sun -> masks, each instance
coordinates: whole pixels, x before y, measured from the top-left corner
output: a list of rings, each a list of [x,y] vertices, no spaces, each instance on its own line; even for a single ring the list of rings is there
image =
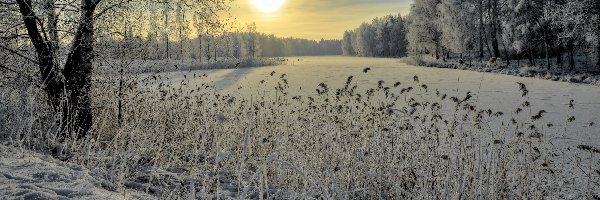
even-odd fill
[[[273,12],[277,10],[283,5],[284,1],[285,0],[250,0],[250,2],[260,10],[260,11],[269,13]]]

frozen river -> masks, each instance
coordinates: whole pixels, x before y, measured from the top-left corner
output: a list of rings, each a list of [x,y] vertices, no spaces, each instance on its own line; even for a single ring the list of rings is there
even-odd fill
[[[219,99],[213,104],[203,104],[198,107],[210,107],[218,120],[231,119],[227,127],[235,127],[225,135],[232,137],[251,129],[238,130],[244,118],[234,105],[255,110],[256,115],[248,114],[250,121],[257,121],[252,137],[257,149],[264,148],[259,138],[274,138],[277,147],[285,150],[286,159],[298,164],[301,168],[313,170],[315,178],[321,180],[329,175],[320,173],[321,169],[311,169],[317,162],[340,159],[339,164],[349,168],[348,177],[355,175],[355,170],[372,169],[371,163],[384,162],[396,163],[388,168],[381,164],[383,177],[396,177],[398,167],[414,167],[423,184],[431,184],[428,179],[440,162],[436,155],[446,156],[451,164],[441,170],[449,170],[455,175],[446,177],[450,182],[463,184],[470,174],[478,180],[476,192],[488,187],[503,187],[498,180],[507,180],[515,191],[522,187],[524,192],[535,190],[536,195],[556,199],[582,199],[585,191],[599,191],[592,185],[599,177],[595,174],[599,160],[597,155],[588,153],[600,149],[600,87],[592,85],[555,82],[546,80],[450,69],[427,68],[408,65],[396,59],[330,56],[332,57],[296,57],[279,66],[217,70],[206,70],[160,74],[163,86],[194,90],[199,89],[210,94],[205,101],[214,101],[213,95]],[[343,88],[349,76],[353,76],[351,87],[357,85],[356,94],[364,94],[368,89],[379,88],[363,101],[349,101],[342,95],[339,102],[334,97],[337,88]],[[322,82],[328,86],[329,94],[318,96],[316,90]],[[355,152],[377,152],[372,155],[359,153],[342,159],[344,148]],[[290,94],[284,98],[275,88],[286,82],[289,87],[283,91]],[[529,92],[524,98],[517,83],[525,84]],[[473,96],[469,101],[458,103],[469,91]],[[355,158],[366,159],[362,166],[350,161]],[[380,114],[384,107],[392,109],[393,114]],[[396,97],[385,97],[386,86],[391,94]],[[415,87],[410,93],[400,92],[409,87]],[[314,101],[305,96],[314,97],[316,106],[308,110]],[[535,117],[541,110],[545,110],[542,118]],[[405,112],[423,108],[421,113]],[[352,109],[333,109],[339,106],[347,106]],[[230,144],[238,145],[239,139],[233,139]],[[475,113],[484,113],[491,109],[487,117]],[[410,123],[410,129],[402,127],[405,122]],[[344,138],[356,138],[351,142],[344,142]],[[367,109],[361,109],[355,104],[364,104]],[[439,109],[428,108],[439,103]],[[496,174],[496,170],[504,169],[504,173]],[[522,183],[533,184],[524,188]],[[416,75],[420,83],[413,81]],[[310,144],[301,147],[295,144]],[[473,161],[463,163],[467,158]],[[394,87],[400,81],[400,87]],[[439,98],[447,94],[448,98]],[[277,102],[270,102],[277,97]],[[436,115],[440,120],[433,120]],[[362,71],[371,68],[367,73]]]
[[[450,96],[462,97],[469,91],[473,93],[478,106],[508,113],[514,113],[514,109],[525,101],[531,102],[533,113],[542,110],[549,112],[544,116],[545,120],[560,128],[570,116],[576,116],[576,121],[570,125],[568,133],[563,139],[570,140],[579,140],[575,143],[590,143],[596,146],[600,145],[600,128],[594,128],[600,125],[600,87],[592,85],[567,83],[561,82],[488,73],[450,69],[427,68],[408,65],[396,59],[328,56],[324,57],[299,57],[289,58],[289,62],[279,66],[217,70],[207,70],[187,72],[172,72],[167,75],[172,83],[177,84],[185,77],[190,85],[206,83],[214,86],[220,93],[242,96],[275,96],[274,89],[283,74],[289,83],[288,92],[292,95],[316,95],[315,90],[320,83],[326,83],[332,90],[343,86],[348,76],[354,76],[354,80],[359,82],[362,89],[366,89],[377,86],[380,80],[385,81],[385,85],[390,86],[397,82],[413,84],[413,76],[418,76],[421,84],[427,84],[431,90],[437,89],[442,93],[446,93]],[[517,82],[524,83],[530,91],[528,97],[522,97]],[[207,74],[208,78],[202,78],[190,79],[195,75]],[[570,100],[574,100],[575,109],[568,109]],[[368,67],[372,69],[367,73],[363,73],[363,69]],[[591,122],[596,125],[590,127]],[[271,77],[272,71],[276,73]]]

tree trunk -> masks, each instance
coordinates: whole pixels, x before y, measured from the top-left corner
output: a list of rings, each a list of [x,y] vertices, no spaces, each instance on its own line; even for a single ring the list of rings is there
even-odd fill
[[[507,45],[503,43],[503,47],[505,55],[506,62],[506,66],[507,68],[510,67],[511,61],[508,50],[506,46]]]
[[[199,52],[198,52],[200,63],[202,62],[202,58],[203,56],[202,52],[203,48],[202,39],[202,35],[200,35],[198,36],[199,44]]]
[[[56,16],[55,9],[55,0],[46,0],[45,2],[44,9],[46,13],[47,23],[48,23],[49,41],[48,40],[50,50],[55,53],[57,49],[58,51],[59,45],[59,39],[57,27],[58,27],[58,20]]]
[[[597,49],[596,48],[597,53],[596,51],[597,59],[597,69],[598,71],[596,72],[600,73],[600,27],[598,27],[599,30],[597,32],[598,43],[596,47]]]
[[[96,5],[92,0],[81,0],[81,12],[79,26],[75,34],[70,52],[67,57],[66,64],[63,73],[66,82],[67,98],[67,103],[63,105],[63,120],[66,120],[66,133],[76,133],[77,138],[83,138],[91,128],[92,122],[91,93],[91,77],[93,69],[93,62],[94,54],[93,50],[94,36],[94,25],[93,16]]]
[[[484,53],[484,31],[485,33],[483,22],[483,0],[479,0],[479,26],[480,24],[479,31],[479,56],[480,62],[483,61]]]
[[[251,52],[252,56],[250,57],[254,58],[255,56],[255,42],[254,35],[250,36],[252,37],[251,50],[252,48]]]
[[[574,54],[574,45],[572,41],[568,41],[567,44],[568,53],[569,71],[571,72],[575,69]]]
[[[600,73],[600,1],[596,0],[595,3],[595,9],[594,9],[596,16],[596,31],[595,31],[597,42],[596,50],[597,64],[596,62],[598,73]]]
[[[179,23],[179,32],[180,42],[179,40],[180,46],[180,55],[177,57],[181,60],[185,59],[184,58],[184,45],[183,26],[184,26],[183,23],[185,23],[185,12],[182,11],[181,14],[182,19]],[[184,9],[180,7],[179,9]]]
[[[64,83],[60,74],[59,68],[56,64],[53,49],[43,38],[37,26],[36,15],[32,9],[32,5],[31,0],[18,0],[19,9],[21,14],[31,42],[35,49],[37,55],[37,59],[41,76],[42,83],[45,87],[44,89],[48,97],[48,102],[54,112],[58,112],[61,101],[61,97],[63,93]]]
[[[123,68],[121,68],[120,71],[120,75],[118,91],[118,110],[118,114],[117,118],[119,127],[121,127],[123,120],[123,113],[122,115],[123,109],[123,94],[124,96],[123,89],[124,85],[123,80],[124,82],[123,75]]]
[[[597,22],[596,36],[597,40],[596,52],[597,58],[597,62],[596,64],[597,68],[599,74],[600,72],[600,1],[596,1]]]
[[[527,53],[529,64],[530,68],[531,67],[535,66],[535,49],[533,47],[532,42],[528,42],[527,45],[528,46]]]
[[[439,60],[440,59],[439,52],[440,54],[439,49],[439,44],[438,46],[436,42],[435,56],[436,60]]]
[[[164,16],[165,17],[164,21],[165,29],[168,30],[169,23],[168,22],[168,14],[169,8],[168,1],[165,1]],[[166,47],[166,59],[169,60],[170,60],[170,49],[169,38],[169,34],[167,30],[166,35],[165,41]]]
[[[544,46],[546,62],[547,71],[550,71],[551,69],[549,54],[549,44],[548,31],[544,31]]]
[[[557,47],[556,57],[557,63],[556,63],[562,70],[563,62],[563,54],[564,50],[563,46],[561,42],[560,41]]]
[[[493,57],[493,52],[488,41],[489,39],[487,37],[486,35],[484,40],[488,55],[490,58]]]
[[[533,49],[530,48],[527,52],[528,52],[528,54],[529,66],[531,67],[535,66],[534,59],[534,54]]]
[[[499,44],[497,36],[498,26],[498,9],[498,0],[493,0],[491,3],[491,14],[490,12],[491,18],[490,28],[491,27],[490,33],[490,37],[492,46],[493,54],[494,57],[498,58],[502,55],[500,55]]]
[[[51,41],[46,41],[38,28],[36,15],[32,8],[32,4],[31,0],[17,0],[22,17],[30,39],[36,51],[39,66],[44,89],[48,95],[49,103],[55,113],[61,113],[62,117],[61,120],[60,139],[63,140],[70,135],[80,138],[85,136],[91,128],[92,123],[91,102],[90,94],[93,53],[93,14],[97,4],[101,0],[81,0],[81,14],[79,24],[61,77],[61,72],[55,61],[58,49],[58,45],[53,45]],[[52,12],[48,12],[50,21],[56,21]]]
[[[207,60],[209,63],[211,59],[211,55],[209,54],[211,54],[210,50],[211,52],[210,47],[210,41],[207,41],[207,48],[206,50]]]

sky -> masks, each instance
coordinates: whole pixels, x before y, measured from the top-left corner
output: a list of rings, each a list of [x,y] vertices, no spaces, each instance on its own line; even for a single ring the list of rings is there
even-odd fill
[[[272,12],[267,12],[260,9],[251,2],[254,1],[278,1],[276,0],[235,0],[231,8],[231,16],[236,23],[238,27],[246,27],[246,24],[256,22],[258,32],[270,34],[274,34],[279,37],[291,37],[318,40],[322,38],[327,39],[341,39],[345,30],[351,30],[359,26],[361,23],[369,21],[376,17],[381,17],[390,14],[400,14],[404,15],[408,14],[412,0],[284,0],[283,4],[276,10]]]

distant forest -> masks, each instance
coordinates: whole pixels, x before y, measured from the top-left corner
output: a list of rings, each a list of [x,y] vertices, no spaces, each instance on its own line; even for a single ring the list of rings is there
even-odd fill
[[[549,69],[553,66],[568,67],[564,70],[574,71],[577,66],[589,70],[591,65],[596,71],[600,70],[600,0],[577,0],[571,1],[557,0],[415,0],[408,16],[389,16],[374,19],[371,23],[365,23],[353,30],[347,31],[343,34],[342,46],[344,55],[379,57],[396,57],[410,55],[430,55],[439,60],[453,59],[480,61],[503,60],[506,65],[522,60],[529,61],[525,64],[532,66],[543,66]]]
[[[137,59],[151,60],[174,59],[193,59],[205,61],[212,61],[221,59],[259,57],[309,56],[326,55],[341,55],[341,40],[323,40],[317,41],[305,39],[291,38],[282,38],[272,35],[255,32],[232,32],[217,35],[211,34],[200,35],[195,38],[181,40],[182,42],[171,40],[167,41],[164,36],[160,38],[151,33],[145,37],[132,35],[128,35],[122,40],[112,40],[98,43],[108,50],[114,58],[120,58],[122,53],[121,49],[125,48],[130,51],[144,52],[132,54]]]
[[[407,41],[406,37],[407,27],[407,20],[400,15],[396,16],[389,15],[382,18],[374,18],[371,23],[364,23],[359,27],[353,30],[347,31],[344,34],[342,42],[343,55],[375,57],[401,57],[407,55]]]
[[[497,0],[415,0],[411,8],[408,38],[410,51],[416,54],[432,54],[437,58],[449,58],[454,54],[462,57],[484,59],[493,57],[507,61],[524,59],[529,61],[529,65],[536,66],[536,60],[543,59],[549,69],[552,62],[560,66],[564,63],[572,71],[575,67],[576,58],[580,58],[586,63],[600,67],[600,46],[598,42],[600,35],[600,1],[594,0]],[[598,63],[591,64],[594,57]]]

